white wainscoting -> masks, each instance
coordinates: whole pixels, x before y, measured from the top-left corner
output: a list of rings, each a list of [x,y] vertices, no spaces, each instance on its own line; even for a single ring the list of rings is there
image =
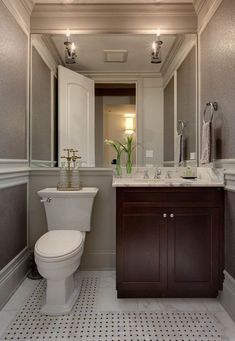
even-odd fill
[[[224,281],[223,286],[223,290],[220,295],[220,301],[223,306],[225,309],[229,314],[234,321],[235,321],[235,279],[226,271],[224,271],[225,280]]]
[[[221,303],[225,309],[229,314],[234,321],[235,321],[235,279],[226,271],[224,271],[225,280],[224,281],[223,286],[223,290],[220,294],[219,298]],[[218,168],[223,168],[224,170],[224,177],[225,185],[224,189],[227,191],[235,192],[235,159],[221,159],[219,160],[215,160],[214,162],[214,166]]]
[[[24,249],[9,263],[0,271],[0,309],[2,308],[19,286],[24,279],[28,271],[29,267],[29,257],[30,253],[29,252],[28,247]]]
[[[14,187],[23,184],[27,184],[27,244],[25,248],[0,271],[0,309],[7,301],[10,297],[15,291],[24,279],[28,271],[29,267],[29,256],[30,254],[28,248],[29,237],[28,234],[28,194],[29,190],[28,186],[29,182],[29,168],[27,167],[23,168],[23,167],[16,168],[2,168],[0,171],[0,189]]]

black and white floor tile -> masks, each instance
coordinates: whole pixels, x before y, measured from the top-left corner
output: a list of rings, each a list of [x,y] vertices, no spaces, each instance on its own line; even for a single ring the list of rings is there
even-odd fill
[[[115,272],[81,272],[82,282],[82,287],[79,299],[70,315],[60,316],[44,316],[40,314],[41,301],[45,292],[46,280],[36,281],[26,280],[13,296],[0,313],[0,341],[18,340],[61,341],[65,340],[92,341],[235,341],[235,326],[233,322],[216,299],[117,299],[115,289]]]

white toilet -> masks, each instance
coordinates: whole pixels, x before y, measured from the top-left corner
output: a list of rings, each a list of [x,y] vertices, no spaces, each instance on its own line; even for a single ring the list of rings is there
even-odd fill
[[[80,282],[77,270],[79,266],[83,252],[85,239],[85,233],[91,229],[91,218],[94,199],[98,191],[98,188],[91,188],[85,187],[78,191],[59,191],[55,188],[47,188],[39,191],[38,194],[40,196],[45,208],[48,228],[48,232],[43,235],[35,244],[35,261],[37,265],[39,273],[47,280],[47,287],[45,301],[41,309],[41,313],[49,315],[56,315],[69,314],[79,295],[80,289]]]

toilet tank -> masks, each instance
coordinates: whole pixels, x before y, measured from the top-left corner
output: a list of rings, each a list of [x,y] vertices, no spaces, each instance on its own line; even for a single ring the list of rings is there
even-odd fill
[[[91,227],[91,222],[92,210],[95,197],[98,191],[98,188],[92,187],[85,187],[78,191],[59,191],[55,188],[48,188],[41,190],[37,192],[41,199],[44,205],[47,219],[48,230],[61,230],[59,229],[67,230],[76,230],[84,232],[90,231]]]

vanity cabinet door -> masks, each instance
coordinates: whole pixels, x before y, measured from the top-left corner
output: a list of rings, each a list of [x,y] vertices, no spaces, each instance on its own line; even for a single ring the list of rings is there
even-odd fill
[[[117,281],[118,297],[153,297],[164,296],[166,286],[167,264],[167,224],[166,213],[163,217],[163,209],[130,206],[132,207],[124,209],[118,224],[117,241]]]
[[[168,282],[167,295],[170,297],[191,297],[216,296],[218,291],[219,261],[219,226],[222,224],[220,220],[221,216],[219,209],[215,208],[180,208],[176,209],[172,209],[169,215],[167,228],[168,230]]]

